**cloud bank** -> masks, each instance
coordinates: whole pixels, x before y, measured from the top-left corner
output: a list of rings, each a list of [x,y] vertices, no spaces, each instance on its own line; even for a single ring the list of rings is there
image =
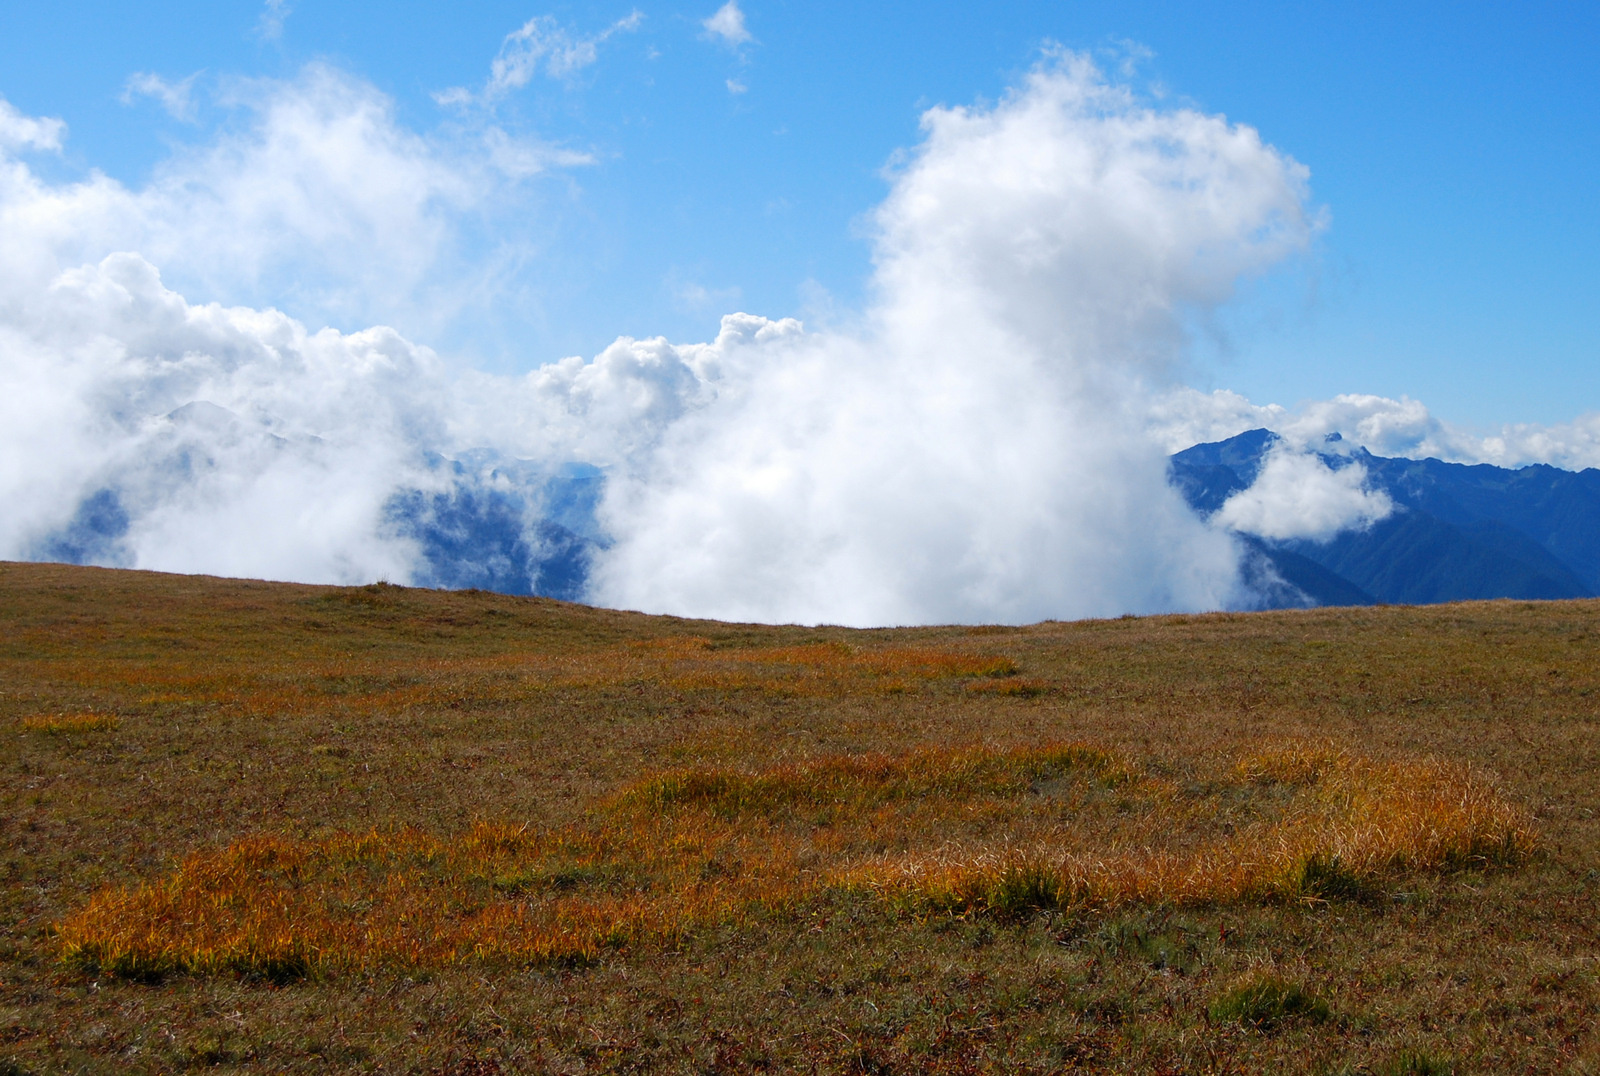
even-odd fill
[[[623,338],[593,358],[570,357],[512,378],[462,368],[414,340],[494,292],[498,265],[467,256],[472,227],[499,228],[532,175],[567,162],[489,126],[448,141],[406,130],[374,88],[323,65],[287,82],[240,83],[232,91],[247,123],[170,161],[140,190],[95,173],[76,183],[47,183],[24,156],[59,149],[64,128],[0,106],[0,445],[0,555],[326,582],[518,580],[609,605],[720,618],[862,624],[1028,620],[1245,605],[1254,600],[1232,529],[1271,538],[1321,537],[1381,515],[1356,466],[1337,469],[1286,448],[1215,522],[1197,519],[1168,483],[1163,438],[1272,418],[1312,435],[1357,413],[1381,436],[1443,436],[1366,404],[1313,419],[1172,386],[1190,324],[1231,297],[1237,282],[1306,247],[1320,223],[1307,206],[1306,171],[1246,127],[1190,109],[1154,107],[1074,54],[1056,53],[994,106],[933,108],[874,216],[873,298],[847,331],[807,332],[797,321],[732,314],[707,344]],[[505,80],[564,56],[538,26],[503,50]],[[407,319],[407,328],[310,329],[305,317],[350,325]]]

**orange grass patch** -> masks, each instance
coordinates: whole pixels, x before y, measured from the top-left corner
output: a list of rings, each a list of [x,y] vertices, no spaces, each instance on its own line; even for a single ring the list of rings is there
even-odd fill
[[[20,722],[22,730],[50,733],[85,732],[94,731],[112,731],[120,727],[120,717],[114,714],[90,712],[47,715],[35,715],[23,717]]]
[[[850,879],[900,899],[948,909],[978,909],[1008,915],[1039,908],[1102,907],[1131,903],[1197,905],[1252,900],[1291,899],[1313,902],[1362,896],[1388,880],[1411,872],[1513,865],[1531,853],[1536,838],[1529,813],[1502,799],[1484,779],[1467,768],[1428,760],[1376,763],[1337,749],[1298,745],[1241,759],[1235,772],[1245,789],[1261,791],[1276,808],[1223,836],[1209,834],[1195,821],[1196,804],[1164,803],[1150,815],[1172,829],[1167,840],[1084,848],[1041,839],[992,850],[957,849],[937,854],[887,857],[859,869]],[[1231,790],[1226,785],[1215,791],[1225,800]]]
[[[904,691],[911,682],[953,678],[1008,677],[1019,670],[1015,661],[1007,656],[930,648],[862,648],[839,643],[770,647],[719,647],[700,636],[674,636],[550,660],[529,660],[523,671],[535,679],[567,686],[606,686],[631,682],[664,683],[678,690],[752,690],[791,695],[834,695],[862,691]]]
[[[859,647],[839,642],[786,646],[719,646],[703,636],[667,636],[595,648],[430,659],[408,663],[403,673],[385,664],[341,659],[307,668],[304,662],[265,663],[220,668],[203,673],[181,672],[169,666],[123,666],[83,668],[76,662],[61,662],[53,671],[63,679],[97,691],[134,692],[141,706],[213,708],[264,717],[324,712],[332,708],[349,715],[389,715],[417,711],[502,706],[526,700],[550,688],[606,689],[657,684],[676,691],[749,692],[779,696],[828,697],[898,694],[935,680],[1013,683],[1019,665],[1008,656],[965,650],[924,647]],[[1032,693],[1002,689],[1003,694]]]
[[[1405,872],[1518,862],[1533,846],[1530,819],[1468,769],[1426,760],[1377,764],[1329,747],[1295,745],[1240,760],[1203,781],[1182,785],[1093,745],[1072,743],[1017,749],[926,750],[905,755],[834,756],[759,770],[683,769],[638,780],[594,808],[584,824],[542,831],[485,821],[450,839],[407,829],[300,840],[265,835],[189,856],[170,877],[147,886],[104,891],[56,929],[66,959],[123,976],[232,971],[277,977],[379,963],[436,966],[472,961],[531,963],[590,961],[606,949],[655,940],[761,912],[783,914],[828,888],[876,894],[892,907],[1014,915],[1041,908],[1101,908],[1132,902],[1187,904],[1286,898],[1316,900],[1355,896]]]

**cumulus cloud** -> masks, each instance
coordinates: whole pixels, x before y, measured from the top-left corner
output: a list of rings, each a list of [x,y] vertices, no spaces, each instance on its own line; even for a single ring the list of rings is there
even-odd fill
[[[613,478],[602,513],[617,543],[599,566],[594,594],[608,603],[729,618],[890,623],[985,619],[1018,620],[1226,605],[1238,592],[1237,553],[1227,536],[1197,521],[1166,483],[1164,456],[1142,431],[1143,380],[1165,376],[1182,345],[1186,315],[1226,300],[1238,279],[1303,246],[1317,225],[1305,208],[1305,171],[1246,128],[1190,110],[1152,110],[1078,56],[1061,53],[993,108],[939,108],[924,116],[925,141],[899,174],[876,218],[876,302],[860,335],[815,335],[728,350],[716,399],[674,424],[641,470]]]
[[[0,330],[0,494],[9,508],[0,521],[0,556],[42,556],[148,568],[327,582],[415,579],[420,564],[415,539],[394,527],[390,508],[399,493],[446,491],[453,478],[436,463],[440,454],[461,459],[488,445],[506,457],[537,461],[530,482],[575,459],[612,467],[652,448],[663,430],[702,400],[728,340],[676,348],[660,340],[620,340],[591,361],[568,359],[519,378],[450,374],[434,353],[383,327],[352,333],[314,331],[278,311],[191,303],[162,284],[154,265],[125,252],[61,274]],[[728,339],[797,332],[797,324],[731,318]]]
[[[747,28],[744,14],[736,0],[728,0],[715,13],[703,21],[702,25],[707,35],[731,47],[737,48],[753,41],[753,36]]]
[[[516,425],[468,405],[466,383],[446,375],[436,356],[390,329],[316,332],[259,300],[291,304],[321,320],[438,322],[495,290],[494,268],[471,263],[460,245],[476,217],[494,220],[520,205],[518,182],[538,169],[572,160],[491,129],[479,143],[438,141],[398,126],[390,102],[373,88],[326,66],[311,66],[294,80],[235,83],[229,93],[247,123],[160,166],[147,186],[131,189],[98,172],[76,182],[48,183],[12,154],[19,148],[59,148],[61,123],[24,117],[0,100],[0,221],[0,407],[0,555],[325,580],[417,578],[418,549],[385,515],[396,491],[439,488],[438,453],[463,449],[451,431],[473,438],[470,414],[512,448],[529,439],[509,436]],[[525,417],[549,409],[530,388],[503,385],[480,394],[499,405],[526,396]],[[169,283],[175,277],[185,293],[233,297],[236,305],[192,304]],[[557,452],[542,435],[537,452]]]
[[[526,178],[546,169],[583,163],[586,157],[489,128],[441,135],[420,135],[397,122],[392,101],[370,85],[326,65],[312,64],[293,79],[237,81],[227,85],[220,101],[239,121],[208,143],[174,153],[141,188],[130,188],[98,172],[74,183],[47,184],[18,160],[6,161],[0,179],[0,217],[8,240],[0,253],[0,298],[71,267],[96,262],[112,251],[136,251],[162,269],[164,279],[182,292],[259,306],[286,306],[305,317],[348,326],[384,322],[429,335],[485,317],[504,283],[504,263],[480,256],[481,249],[513,243],[538,223],[532,215],[512,213],[526,205]],[[40,125],[34,139],[60,136],[47,121],[28,121]]]
[[[193,99],[193,86],[199,72],[175,83],[168,81],[153,73],[141,72],[130,76],[125,86],[121,99],[124,104],[131,104],[137,97],[148,97],[156,100],[169,115],[181,121],[190,122],[195,120],[197,113],[196,105]]]
[[[1333,467],[1318,454],[1299,451],[1281,441],[1269,451],[1252,485],[1228,498],[1213,517],[1213,521],[1232,530],[1275,541],[1298,539],[1324,542],[1344,531],[1367,528],[1393,513],[1395,505],[1385,492],[1366,489],[1367,471],[1359,462]]]
[[[1222,440],[1250,429],[1268,428],[1292,444],[1325,450],[1331,434],[1341,435],[1336,452],[1361,447],[1379,456],[1440,459],[1449,462],[1515,467],[1541,463],[1574,470],[1600,466],[1600,413],[1589,413],[1565,424],[1507,424],[1490,433],[1470,431],[1440,420],[1422,403],[1404,396],[1398,400],[1370,394],[1341,394],[1330,399],[1304,402],[1293,410],[1277,404],[1257,405],[1238,393],[1223,390],[1207,393],[1182,387],[1163,394],[1151,410],[1151,434],[1172,452],[1194,444]]]
[[[439,104],[460,105],[493,101],[527,85],[539,74],[556,79],[567,79],[599,60],[599,46],[615,34],[636,30],[645,17],[639,10],[634,11],[598,33],[588,37],[576,36],[550,15],[536,16],[506,37],[491,64],[489,78],[478,95],[462,87],[456,87],[434,94]]]
[[[155,568],[330,581],[407,575],[409,557],[380,540],[372,523],[402,460],[412,462],[411,438],[438,424],[428,414],[427,382],[436,377],[436,359],[381,328],[346,336],[330,330],[315,334],[276,311],[191,305],[161,285],[155,268],[135,254],[115,254],[97,265],[63,272],[0,337],[7,404],[0,488],[8,505],[0,541],[10,555],[49,552],[51,545],[92,539],[102,544],[89,559]],[[122,517],[116,525],[73,530],[85,506]]]
[[[171,162],[139,191],[99,176],[52,185],[9,156],[0,166],[0,376],[7,387],[0,425],[0,556],[49,556],[180,570],[332,581],[429,579],[425,551],[393,507],[445,496],[469,479],[495,491],[517,483],[535,516],[545,477],[579,464],[605,476],[596,518],[608,541],[597,548],[586,596],[611,605],[716,617],[864,624],[1040,619],[1249,604],[1236,537],[1195,517],[1168,483],[1163,447],[1149,432],[1150,387],[1168,383],[1193,319],[1229,299],[1237,281],[1304,247],[1320,224],[1307,208],[1306,171],[1246,127],[1190,109],[1151,106],[1073,53],[1053,54],[995,106],[929,110],[921,145],[901,162],[874,222],[873,300],[847,331],[807,332],[797,321],[731,314],[708,344],[624,338],[591,359],[571,357],[514,378],[453,369],[397,329],[315,330],[255,296],[288,296],[297,310],[404,314],[448,281],[479,287],[455,248],[469,219],[491,218],[522,168],[497,163],[492,144],[446,145],[401,128],[382,94],[325,66],[289,82],[240,85],[251,123]],[[1245,520],[1238,527],[1274,528],[1266,508]]]

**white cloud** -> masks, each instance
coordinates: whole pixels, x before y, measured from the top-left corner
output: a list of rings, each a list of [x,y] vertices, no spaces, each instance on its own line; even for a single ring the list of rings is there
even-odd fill
[[[726,82],[726,86],[730,94],[736,95],[741,95],[748,92],[748,86],[741,81],[729,78]]]
[[[218,103],[235,111],[239,121],[211,142],[175,152],[140,188],[129,188],[97,172],[76,183],[46,184],[19,161],[6,162],[0,172],[0,217],[7,239],[0,247],[0,283],[47,280],[65,268],[93,262],[115,251],[136,251],[161,268],[164,279],[184,293],[236,303],[285,306],[305,318],[348,325],[384,321],[429,336],[484,319],[509,283],[518,248],[539,221],[528,209],[527,178],[544,170],[587,163],[587,155],[508,134],[494,125],[422,136],[397,122],[392,101],[371,86],[325,65],[310,65],[293,79],[225,82]],[[481,255],[484,248],[507,252],[499,261]]]
[[[231,94],[251,122],[160,167],[149,185],[133,190],[97,172],[78,182],[51,183],[9,154],[17,148],[59,148],[62,126],[0,107],[0,235],[0,491],[0,557],[58,557],[140,567],[329,582],[416,578],[419,549],[391,526],[386,508],[397,491],[437,489],[450,479],[430,460],[483,448],[550,466],[577,459],[612,467],[657,443],[664,428],[703,400],[719,366],[719,346],[621,340],[591,361],[567,360],[520,379],[450,371],[431,351],[382,326],[355,332],[316,330],[274,308],[192,302],[160,279],[156,264],[205,294],[263,291],[311,310],[390,316],[435,301],[439,285],[477,291],[487,278],[454,250],[472,217],[499,218],[517,209],[511,178],[571,157],[491,129],[480,144],[439,143],[399,127],[386,97],[329,67],[311,67],[294,81],[238,83]],[[113,524],[83,529],[85,514]]]
[[[127,522],[87,559],[134,567],[325,582],[408,581],[418,569],[416,543],[387,527],[386,506],[397,490],[438,489],[445,480],[427,460],[435,452],[459,457],[483,448],[552,465],[571,458],[611,467],[652,450],[664,431],[705,400],[729,340],[767,340],[799,332],[796,324],[735,317],[713,344],[675,347],[661,340],[619,340],[593,360],[565,359],[519,379],[476,374],[453,377],[432,352],[381,326],[355,333],[314,331],[278,311],[191,304],[162,284],[155,268],[136,254],[113,254],[98,264],[65,271],[0,322],[0,499],[0,557],[52,556],[86,505],[105,499]]]
[[[484,131],[484,144],[488,151],[488,158],[498,170],[508,177],[518,179],[531,177],[555,168],[570,168],[590,165],[596,162],[592,154],[537,141],[524,137],[514,137],[498,127],[491,126]]]
[[[0,97],[0,150],[35,150],[60,151],[66,128],[65,122],[57,118],[29,117],[20,112],[6,100]]]
[[[1186,388],[1164,393],[1152,410],[1152,434],[1172,452],[1194,444],[1222,440],[1253,428],[1269,428],[1296,446],[1313,446],[1324,450],[1328,435],[1339,434],[1343,451],[1358,445],[1381,457],[1436,458],[1449,462],[1515,467],[1541,463],[1574,470],[1600,466],[1600,413],[1589,413],[1563,424],[1507,424],[1490,433],[1470,431],[1438,419],[1421,402],[1404,397],[1398,400],[1369,394],[1342,394],[1327,400],[1305,402],[1292,410],[1276,404],[1256,405],[1240,394],[1224,390],[1208,393]]]
[[[1169,455],[1197,444],[1221,441],[1251,429],[1267,428],[1278,430],[1288,412],[1279,405],[1257,406],[1244,396],[1229,390],[1219,390],[1209,393],[1187,387],[1177,387],[1158,394],[1152,400],[1147,420],[1151,436]]]
[[[1385,492],[1366,489],[1366,468],[1355,462],[1335,469],[1314,453],[1299,451],[1282,442],[1269,451],[1252,486],[1229,497],[1212,519],[1215,524],[1270,540],[1306,539],[1323,542],[1346,530],[1367,528],[1393,513],[1395,505]]]
[[[538,74],[557,79],[568,79],[598,60],[600,45],[616,34],[636,30],[645,17],[637,9],[597,34],[587,37],[576,37],[551,15],[536,16],[506,37],[490,66],[490,75],[482,91],[476,95],[461,86],[435,93],[434,99],[443,106],[459,106],[482,102],[488,103],[525,86]]]
[[[1188,110],[1151,111],[1078,56],[1053,57],[995,108],[933,109],[923,118],[927,136],[876,215],[876,303],[863,331],[726,347],[715,398],[668,428],[660,448],[609,485],[604,517],[617,543],[601,563],[594,594],[608,604],[726,618],[867,623],[1035,619],[1226,605],[1238,597],[1237,550],[1226,534],[1201,524],[1167,485],[1164,455],[1143,433],[1141,380],[1163,377],[1182,342],[1184,310],[1223,302],[1239,277],[1305,245],[1316,225],[1304,207],[1305,170],[1261,142],[1255,131]]]
[[[1573,470],[1600,466],[1600,412],[1589,412],[1568,423],[1549,425],[1524,423],[1503,425],[1497,433],[1481,438],[1479,457],[1482,462],[1507,461],[1499,464],[1505,466],[1533,463],[1545,463]]]
[[[383,328],[347,335],[328,330],[314,334],[278,312],[191,305],[161,285],[154,268],[136,255],[118,254],[95,266],[68,271],[35,297],[27,318],[13,318],[0,332],[0,376],[8,387],[0,490],[8,505],[0,540],[8,555],[35,553],[96,491],[114,491],[116,509],[129,517],[128,529],[100,559],[142,567],[326,581],[347,581],[408,574],[409,552],[381,539],[375,526],[382,501],[408,467],[417,468],[412,438],[436,427],[427,386],[439,377],[437,360]]]
[[[745,16],[736,0],[728,0],[714,14],[703,21],[702,25],[708,36],[720,39],[723,43],[736,48],[755,40],[746,25]]]
[[[197,72],[175,83],[169,82],[156,74],[141,72],[130,76],[125,86],[121,99],[124,104],[131,104],[136,97],[149,97],[158,101],[166,112],[174,118],[186,122],[193,122],[198,114],[192,94],[193,85],[198,76]]]
[[[255,35],[263,41],[276,41],[281,39],[285,22],[292,11],[290,0],[266,0],[255,28]]]
[[[171,161],[137,191],[99,175],[52,185],[9,156],[0,165],[0,501],[0,557],[49,555],[88,509],[126,518],[78,558],[179,570],[337,581],[416,578],[418,547],[385,525],[385,506],[397,490],[437,488],[449,479],[427,461],[484,450],[546,470],[574,460],[607,469],[601,517],[614,543],[598,562],[591,597],[612,605],[733,618],[870,623],[1028,620],[1245,604],[1237,538],[1196,518],[1167,483],[1165,454],[1146,429],[1153,402],[1144,386],[1165,384],[1184,342],[1186,317],[1226,301],[1238,280],[1307,245],[1319,222],[1306,208],[1305,171],[1245,127],[1189,109],[1151,108],[1078,56],[1055,54],[994,107],[932,109],[874,219],[875,302],[838,331],[806,333],[797,322],[730,314],[710,344],[622,338],[592,359],[568,358],[518,378],[454,371],[396,329],[316,330],[268,305],[382,321],[482,289],[485,273],[457,250],[471,221],[510,219],[512,178],[550,165],[552,149],[479,130],[469,143],[445,143],[405,130],[373,87],[319,66],[286,83],[240,83],[234,93],[251,122]],[[1238,524],[1274,530],[1266,507],[1249,519]],[[219,306],[184,296],[246,296]]]

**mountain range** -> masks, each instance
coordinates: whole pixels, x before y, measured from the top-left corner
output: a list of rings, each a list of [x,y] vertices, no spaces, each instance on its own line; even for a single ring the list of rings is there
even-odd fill
[[[1472,599],[1549,599],[1591,597],[1600,592],[1600,470],[1568,471],[1541,464],[1516,469],[1377,456],[1339,443],[1335,433],[1319,454],[1329,467],[1364,466],[1368,488],[1386,493],[1396,506],[1392,514],[1369,527],[1346,531],[1325,542],[1298,540],[1274,542],[1242,535],[1254,554],[1247,570],[1268,607],[1389,603],[1423,604]],[[1207,517],[1252,484],[1279,435],[1259,428],[1219,442],[1196,445],[1170,457],[1170,479],[1196,511]]]

